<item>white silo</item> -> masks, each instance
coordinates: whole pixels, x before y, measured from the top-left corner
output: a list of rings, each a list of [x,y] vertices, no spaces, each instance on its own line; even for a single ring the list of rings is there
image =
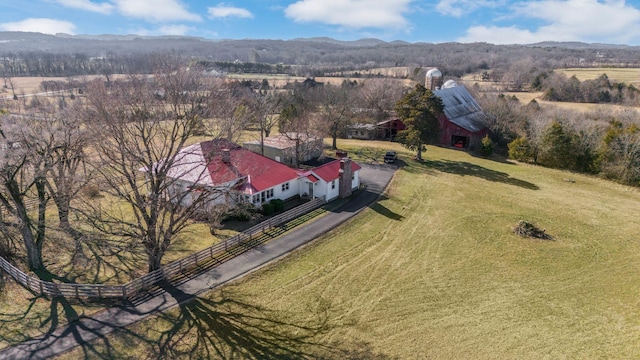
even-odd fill
[[[427,88],[433,91],[441,87],[443,83],[443,76],[441,71],[436,68],[432,68],[426,73],[425,86]]]

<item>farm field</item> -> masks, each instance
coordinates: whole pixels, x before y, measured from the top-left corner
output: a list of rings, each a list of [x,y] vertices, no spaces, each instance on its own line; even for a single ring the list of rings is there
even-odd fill
[[[632,84],[637,87],[640,85],[640,69],[636,68],[569,68],[565,69],[559,69],[555,71],[565,74],[568,78],[575,75],[580,81],[596,79],[603,74],[606,74],[609,79],[628,84]]]
[[[584,103],[566,102],[548,101],[540,99],[543,93],[541,92],[503,92],[504,95],[509,96],[514,96],[523,104],[527,104],[535,99],[541,107],[550,108],[554,108],[572,111],[583,112],[594,111],[600,109],[607,111],[615,111],[627,109],[637,109],[637,108],[628,106],[609,104],[600,104]]]
[[[364,358],[371,359],[406,358],[639,358],[640,318],[636,315],[640,300],[640,244],[636,241],[640,228],[637,212],[640,201],[639,190],[591,177],[532,166],[478,158],[459,151],[430,147],[423,163],[413,162],[409,153],[394,143],[342,140],[337,144],[363,160],[387,150],[399,150],[401,166],[384,197],[357,217],[302,250],[239,281],[105,339],[69,353],[60,358],[126,358],[134,359],[190,357],[195,358]],[[533,222],[555,238],[551,241],[518,238],[510,231],[519,219]]]

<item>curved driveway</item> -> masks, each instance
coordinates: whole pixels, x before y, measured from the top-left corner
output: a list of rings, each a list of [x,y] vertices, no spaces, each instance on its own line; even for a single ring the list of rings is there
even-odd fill
[[[282,257],[299,247],[310,242],[346,221],[378,199],[390,181],[397,167],[383,164],[375,165],[362,164],[361,179],[368,187],[342,206],[317,219],[304,224],[284,235],[248,251],[174,287],[177,291],[171,291],[172,295],[167,291],[158,291],[137,303],[109,308],[91,316],[83,316],[66,326],[57,329],[53,332],[17,345],[0,350],[0,359],[44,359],[53,357],[119,329],[124,328],[158,312],[164,311],[189,300],[204,292],[220,286],[230,281],[237,279]]]

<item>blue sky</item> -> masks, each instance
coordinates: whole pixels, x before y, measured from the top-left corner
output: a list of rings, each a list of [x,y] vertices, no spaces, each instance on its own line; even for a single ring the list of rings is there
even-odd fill
[[[488,0],[444,0],[436,1],[414,0],[232,0],[223,2],[200,0],[0,0],[0,31],[30,31],[46,33],[89,34],[185,35],[216,39],[288,39],[326,36],[342,40],[353,40],[372,37],[388,41],[401,40],[412,42],[486,42],[496,44],[525,44],[543,41],[573,41],[636,45],[640,45],[640,1],[608,0],[554,0],[532,1]]]

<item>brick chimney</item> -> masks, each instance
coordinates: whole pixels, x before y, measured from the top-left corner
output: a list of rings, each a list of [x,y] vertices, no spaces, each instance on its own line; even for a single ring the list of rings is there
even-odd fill
[[[221,149],[222,155],[222,161],[227,164],[229,164],[231,163],[230,154],[230,149],[226,148],[225,149]]]
[[[339,181],[339,198],[345,198],[351,196],[352,192],[352,179],[353,173],[351,163],[351,159],[347,157],[340,160]]]

